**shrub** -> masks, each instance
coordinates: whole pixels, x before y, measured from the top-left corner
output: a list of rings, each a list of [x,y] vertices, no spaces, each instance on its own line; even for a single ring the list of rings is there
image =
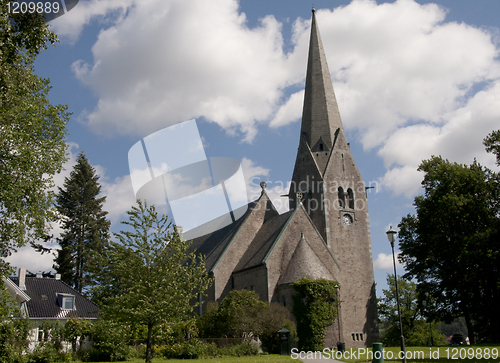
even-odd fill
[[[242,291],[234,290],[229,293],[219,306],[215,303],[209,303],[206,310],[198,320],[198,326],[201,336],[205,338],[219,338],[223,337],[236,338],[241,338],[244,333],[251,333],[255,336],[259,336],[265,349],[269,352],[278,353],[279,349],[278,331],[284,327],[291,331],[292,337],[296,334],[295,324],[289,320],[290,312],[284,307],[276,303],[269,304],[260,300],[258,295],[254,291],[240,290]]]
[[[92,348],[87,351],[82,351],[82,360],[93,362],[105,362],[123,361],[127,360],[131,355],[132,348],[128,344],[128,339],[130,335],[130,331],[128,327],[112,321],[103,319],[99,319],[93,326],[93,343]]]
[[[255,356],[259,354],[258,348],[250,341],[246,340],[240,344],[236,345],[230,347],[230,355],[239,357],[244,356]]]
[[[71,362],[71,354],[60,352],[56,349],[52,343],[44,342],[37,345],[33,352],[32,352],[27,355],[27,363],[60,363]]]
[[[0,322],[0,363],[21,363],[25,361],[24,357],[22,353],[28,348],[28,343],[27,338],[31,326],[28,319],[21,318],[8,321],[4,321]]]

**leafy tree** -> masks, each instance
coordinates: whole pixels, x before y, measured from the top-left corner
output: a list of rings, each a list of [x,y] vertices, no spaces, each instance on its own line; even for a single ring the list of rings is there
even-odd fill
[[[95,170],[84,155],[80,153],[77,159],[77,163],[71,173],[69,178],[65,178],[64,187],[59,189],[57,200],[57,209],[61,216],[63,232],[59,240],[61,247],[56,257],[54,267],[61,276],[62,280],[81,292],[85,291],[88,286],[93,284],[93,273],[100,264],[99,258],[108,242],[110,222],[106,218],[107,212],[102,210],[106,197],[99,197],[101,190]]]
[[[233,290],[224,298],[219,307],[217,315],[219,323],[219,332],[228,337],[233,338],[241,338],[244,333],[252,333],[255,335],[259,335],[261,331],[260,321],[259,317],[262,311],[267,307],[266,303],[260,300],[258,294],[253,291],[245,290]]]
[[[90,349],[81,353],[86,359],[83,361],[102,362],[127,361],[131,354],[131,347],[128,345],[130,336],[130,327],[127,325],[121,324],[114,320],[106,319],[100,317],[92,326],[92,333],[93,343]]]
[[[49,30],[43,14],[33,13],[8,13],[8,0],[0,0],[0,196],[0,257],[5,258],[18,248],[29,242],[36,246],[36,241],[48,238],[49,222],[56,220],[53,207],[54,193],[50,190],[53,186],[53,175],[60,172],[65,160],[66,144],[64,140],[69,114],[66,106],[52,106],[48,100],[49,80],[39,78],[33,73],[35,56],[50,43],[54,44],[57,40],[55,34]],[[10,267],[2,258],[0,262],[0,272],[5,275]]]
[[[485,145],[486,149],[487,152],[495,154],[496,158],[496,162],[500,167],[500,130],[497,130],[492,132],[483,140],[483,144]]]
[[[64,326],[64,335],[67,340],[71,342],[72,346],[72,351],[76,354],[77,349],[81,349],[84,342],[85,336],[91,335],[92,329],[92,322],[87,319],[81,319],[77,317],[70,317]]]
[[[308,350],[317,351],[323,349],[326,335],[327,327],[331,325],[337,315],[337,306],[334,302],[337,297],[337,293],[335,289],[337,282],[324,279],[319,279],[313,280],[304,276],[301,280],[292,284],[293,288],[299,293],[293,296],[293,313],[297,322],[297,330],[299,350]]]
[[[199,293],[204,293],[213,281],[206,273],[204,258],[193,253],[187,254],[190,243],[181,239],[175,225],[168,221],[166,216],[159,217],[154,207],[139,200],[137,206],[133,206],[131,211],[128,211],[129,219],[123,223],[133,230],[115,234],[117,241],[112,241],[106,251],[106,269],[101,270],[100,285],[96,290],[96,296],[100,299],[104,315],[132,324],[139,323],[147,326],[146,362],[151,362],[151,356],[153,337],[153,329],[160,324],[166,322],[174,323],[188,319],[192,314]]]
[[[253,291],[245,290],[233,290],[225,297],[219,306],[214,302],[210,302],[202,315],[198,320],[198,324],[201,336],[207,338],[219,338],[224,337],[235,338],[239,338],[243,337],[244,333],[251,333],[255,336],[259,336],[265,349],[271,353],[279,353],[279,340],[278,331],[284,327],[291,331],[292,339],[296,334],[295,324],[289,320],[290,312],[283,306],[277,303],[267,303],[259,299],[258,294]]]
[[[432,339],[435,345],[444,344],[444,337],[435,326],[428,324],[424,316],[425,312],[422,302],[418,295],[416,284],[398,275],[398,285],[401,313],[405,342],[409,346],[422,346],[431,341],[431,333],[430,329],[432,328]],[[381,324],[383,328],[382,343],[387,346],[399,346],[401,337],[399,323],[399,319],[396,300],[396,292],[394,275],[388,273],[387,280],[388,289],[383,289],[384,297],[379,301],[378,308],[379,315],[381,318]]]
[[[404,263],[407,271],[406,277],[417,279],[419,293],[427,293],[436,305],[430,318],[448,321],[460,316],[465,316],[470,342],[474,344],[475,334],[484,339],[500,341],[499,333],[497,328],[500,323],[500,316],[496,308],[500,295],[500,271],[499,196],[500,190],[499,176],[475,161],[470,166],[453,163],[436,156],[422,162],[418,170],[425,173],[423,181],[424,195],[415,197],[416,214],[404,217],[399,225],[400,261]]]

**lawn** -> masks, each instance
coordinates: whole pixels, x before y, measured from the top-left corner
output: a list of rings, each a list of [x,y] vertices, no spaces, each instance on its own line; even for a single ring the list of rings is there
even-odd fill
[[[407,362],[417,362],[422,363],[451,362],[455,363],[464,362],[500,362],[500,346],[456,346],[426,347],[407,347]],[[346,350],[346,354],[340,360],[351,363],[364,362],[371,362],[373,355],[371,348],[364,350],[360,349]],[[401,360],[397,358],[400,351],[400,347],[384,347],[384,361],[401,362]]]
[[[222,363],[288,363],[293,362],[297,363],[297,360],[292,359],[290,356],[273,355],[269,355],[264,355],[257,356],[239,357],[226,357],[207,359],[191,359],[185,360],[171,359],[153,358],[152,362],[155,363]],[[123,363],[143,363],[146,361],[143,359],[134,359]]]

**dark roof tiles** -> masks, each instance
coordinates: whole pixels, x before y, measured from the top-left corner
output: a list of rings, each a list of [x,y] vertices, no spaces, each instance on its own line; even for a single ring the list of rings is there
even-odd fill
[[[46,278],[26,277],[25,283],[26,287],[25,293],[31,298],[26,304],[28,312],[29,318],[50,319],[56,318],[59,319],[64,319],[75,316],[81,318],[97,318],[98,311],[99,309],[97,305],[72,288],[61,280],[50,278]],[[75,299],[74,304],[76,309],[72,310],[62,309],[58,300],[58,294],[64,294],[73,295]],[[11,280],[18,286],[18,277],[11,277]]]

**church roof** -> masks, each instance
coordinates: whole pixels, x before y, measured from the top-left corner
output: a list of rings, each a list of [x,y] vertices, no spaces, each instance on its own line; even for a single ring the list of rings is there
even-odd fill
[[[205,256],[205,264],[207,272],[211,272],[219,259],[226,249],[246,219],[252,208],[255,203],[250,203],[249,208],[244,216],[227,226],[206,235],[194,238],[188,252],[195,250],[197,253]]]
[[[316,20],[315,10],[313,8],[309,53],[308,59],[304,101],[302,118],[301,133],[302,137],[304,137],[311,148],[316,144],[321,137],[329,149],[332,147],[337,129],[343,134],[343,128],[330,74],[328,67],[322,42]]]
[[[312,279],[325,278],[323,279],[335,280],[332,274],[319,258],[306,240],[304,236],[302,236],[289,262],[285,273],[280,280],[280,284],[286,284],[295,282],[306,276]]]
[[[238,271],[255,267],[263,263],[270,250],[290,219],[294,211],[290,211],[288,212],[274,217],[264,222],[263,225],[252,241],[242,258],[239,262],[234,271]]]
[[[248,208],[245,214],[236,221],[225,227],[206,235],[195,238],[192,243],[188,251],[189,252],[195,250],[197,253],[205,256],[205,262],[206,270],[210,272],[214,269],[218,262],[248,218],[254,208],[264,196],[267,199],[266,202],[264,217],[264,223],[269,220],[273,219],[279,215],[271,201],[267,196],[264,191],[260,198],[257,200],[248,204]]]

